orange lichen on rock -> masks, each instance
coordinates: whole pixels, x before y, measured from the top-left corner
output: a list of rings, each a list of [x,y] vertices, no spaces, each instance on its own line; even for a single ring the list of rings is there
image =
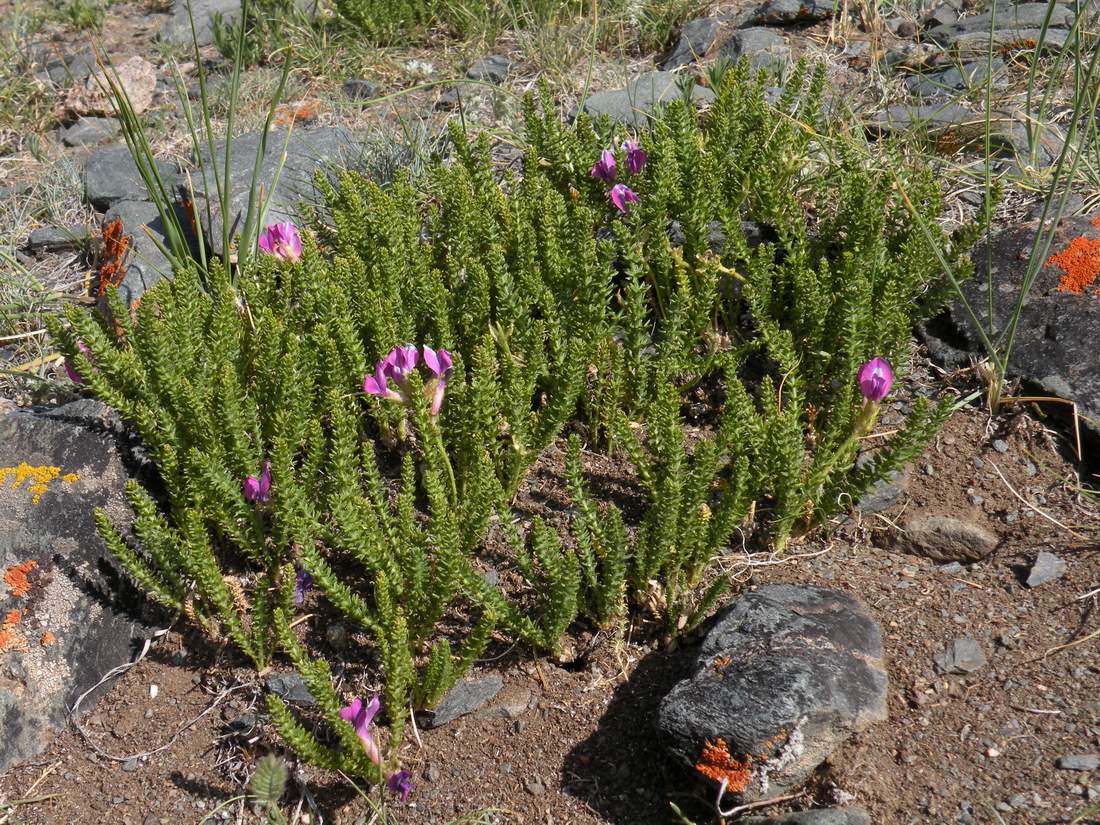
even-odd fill
[[[12,610],[7,613],[2,623],[0,621],[0,652],[12,649],[21,649],[25,647],[25,642],[15,629],[21,620],[23,614],[18,610]]]
[[[8,568],[4,575],[4,581],[8,586],[13,596],[18,597],[24,596],[28,591],[30,587],[30,583],[28,579],[28,575],[37,565],[36,560],[29,560],[22,563]]]
[[[720,783],[725,779],[727,792],[740,793],[750,784],[752,769],[748,759],[741,759],[730,754],[724,739],[720,738],[712,743],[708,741],[704,747],[702,755],[694,767],[701,775]]]
[[[68,473],[62,476],[60,468],[53,466],[32,466],[24,462],[14,467],[0,467],[0,487],[7,485],[11,478],[11,489],[15,490],[21,488],[24,483],[29,481],[28,488],[32,495],[32,504],[38,504],[51,482],[59,477],[65,482],[72,483],[79,479],[79,475],[75,473]]]
[[[1080,236],[1073,239],[1067,248],[1050,256],[1046,265],[1056,265],[1065,272],[1059,280],[1058,291],[1082,294],[1100,277],[1100,239],[1091,239]]]
[[[40,645],[43,647],[49,647],[56,643],[56,635],[51,631],[47,630],[42,635],[40,639]]]

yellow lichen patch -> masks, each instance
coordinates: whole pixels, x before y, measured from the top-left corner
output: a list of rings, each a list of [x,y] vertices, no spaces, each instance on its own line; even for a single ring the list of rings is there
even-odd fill
[[[0,486],[10,485],[13,490],[20,489],[26,482],[28,490],[32,493],[32,504],[38,504],[42,496],[47,490],[50,483],[59,477],[67,483],[73,483],[80,478],[77,473],[68,473],[62,476],[60,468],[55,466],[33,466],[24,462],[14,467],[0,467]]]
[[[13,596],[18,597],[24,596],[28,591],[30,587],[30,583],[28,579],[28,575],[37,565],[36,560],[29,560],[20,564],[10,567],[5,573],[3,579],[8,586]]]

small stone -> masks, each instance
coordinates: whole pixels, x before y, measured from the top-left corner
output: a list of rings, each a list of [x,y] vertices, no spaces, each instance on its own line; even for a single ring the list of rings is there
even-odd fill
[[[125,772],[132,772],[138,770],[140,764],[136,757],[123,762],[122,769]]]
[[[71,251],[86,243],[90,236],[88,229],[82,226],[70,227],[42,227],[31,232],[26,243],[26,250],[33,255]]]
[[[1020,515],[1018,510],[1014,510],[1007,513],[1003,516],[1003,520],[1005,524],[1012,524],[1016,523],[1019,519]]]
[[[949,644],[944,652],[935,656],[934,660],[937,670],[942,673],[966,674],[975,672],[986,665],[986,658],[979,642],[971,638],[955,639]]]
[[[982,496],[975,494],[969,494],[968,499],[973,506],[978,506],[984,503],[984,499]]]
[[[760,26],[798,24],[817,22],[831,18],[838,7],[834,3],[822,0],[767,0],[747,22],[751,25]]]
[[[641,126],[646,124],[650,115],[658,108],[682,97],[679,76],[670,72],[652,71],[641,74],[622,89],[601,91],[589,96],[584,103],[584,112],[594,120],[605,115],[613,122],[628,126]],[[708,103],[714,100],[714,91],[697,85],[691,85],[689,92],[691,100],[696,103]]]
[[[982,560],[994,551],[998,543],[997,537],[979,525],[950,516],[930,515],[916,515],[907,520],[903,527],[903,532],[896,537],[896,541],[904,550],[942,562],[956,561],[970,563]]]
[[[1009,450],[1009,445],[1002,439],[995,439],[992,444],[993,448],[1000,453],[1005,453]]]
[[[306,707],[316,705],[316,700],[305,685],[300,675],[296,673],[287,673],[283,674],[272,674],[267,677],[265,684],[270,691],[289,703]]]
[[[86,146],[98,144],[114,138],[119,134],[121,126],[116,119],[109,117],[88,116],[80,118],[70,125],[62,129],[61,138],[64,145],[70,147]]]
[[[1057,761],[1057,767],[1064,770],[1088,772],[1100,769],[1100,755],[1094,754],[1070,754],[1060,757]]]
[[[930,477],[934,477],[935,473],[934,468],[932,464],[926,464],[923,469],[924,474]]]
[[[707,54],[713,46],[721,28],[722,20],[717,17],[705,17],[688,21],[682,26],[679,38],[660,66],[663,70],[670,71],[686,66]]]
[[[544,794],[546,789],[542,782],[537,778],[530,778],[524,781],[524,789],[532,795],[537,796]]]
[[[1029,573],[1026,583],[1028,587],[1033,588],[1060,578],[1066,571],[1066,562],[1053,554],[1045,550],[1040,551]]]
[[[352,100],[365,100],[373,98],[378,94],[380,88],[378,84],[369,80],[358,78],[351,78],[343,82],[342,89],[345,95]]]
[[[500,84],[504,82],[513,64],[507,57],[500,55],[492,55],[475,62],[467,69],[466,77],[471,80]]]
[[[718,50],[718,55],[736,64],[742,57],[747,57],[750,68],[754,73],[760,69],[771,70],[779,68],[790,60],[790,50],[782,36],[772,29],[763,27],[751,27],[736,31],[730,37]]]
[[[911,38],[916,36],[917,32],[917,26],[913,21],[905,18],[894,18],[892,21],[892,28],[895,34],[901,38]]]
[[[500,691],[503,685],[503,679],[498,674],[490,674],[477,679],[465,679],[455,684],[434,710],[427,727],[436,728],[477,710],[493,699]]]

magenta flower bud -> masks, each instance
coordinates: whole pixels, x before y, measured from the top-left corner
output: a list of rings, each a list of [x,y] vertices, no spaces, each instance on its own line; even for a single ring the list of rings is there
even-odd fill
[[[613,153],[609,150],[602,150],[600,157],[592,167],[590,171],[591,177],[599,179],[609,183],[615,180],[616,174],[616,161]]]
[[[890,365],[885,359],[876,357],[862,365],[858,374],[858,379],[861,391],[864,397],[868,402],[877,403],[882,401],[890,391],[894,380],[893,372]]]
[[[390,775],[387,780],[386,784],[389,791],[399,794],[401,804],[406,802],[413,788],[411,780],[411,774],[406,770],[400,770]]]
[[[431,400],[430,407],[430,413],[433,417],[438,416],[444,396],[446,384],[452,369],[453,361],[451,354],[445,349],[434,350],[428,345],[423,346],[423,358],[425,365],[433,373],[433,379],[425,386],[425,390]]]
[[[414,345],[405,345],[393,348],[381,362],[383,373],[388,377],[403,385],[405,376],[415,368],[419,359],[419,351]]]
[[[347,706],[341,709],[339,714],[342,719],[352,725],[360,739],[368,757],[374,764],[380,764],[380,755],[378,747],[370,731],[370,724],[380,708],[380,701],[376,695],[366,705],[357,697]]]
[[[635,175],[641,172],[647,160],[647,154],[634,140],[626,140],[621,147],[626,157],[626,164],[630,174]]]
[[[77,384],[82,384],[86,382],[76,370],[70,361],[64,360],[64,368],[70,380]],[[89,347],[79,340],[76,343],[78,350],[85,355],[89,355],[91,351]]]
[[[300,260],[302,253],[302,244],[300,235],[294,224],[290,222],[270,224],[259,236],[258,245],[265,252],[281,259],[293,262]]]
[[[270,471],[270,461],[265,461],[259,478],[249,475],[242,484],[243,496],[252,503],[267,503],[270,499],[271,476]]]
[[[625,214],[629,209],[629,204],[639,203],[638,195],[624,184],[615,184],[611,189],[610,194],[611,201],[620,212]]]

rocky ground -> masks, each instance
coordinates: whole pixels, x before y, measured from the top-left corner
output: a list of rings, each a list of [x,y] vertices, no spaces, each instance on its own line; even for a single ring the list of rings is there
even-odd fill
[[[793,757],[771,773],[785,800],[744,812],[778,823],[1084,823],[1100,820],[1100,672],[1096,615],[1100,600],[1099,502],[1085,487],[1094,481],[1100,378],[1094,343],[1099,321],[1100,230],[1093,222],[1094,187],[1086,167],[1070,194],[1067,209],[1023,315],[1011,365],[1022,394],[1044,397],[990,416],[975,401],[954,415],[925,456],[845,518],[776,559],[732,550],[726,572],[738,582],[730,625],[669,651],[645,624],[570,637],[556,662],[513,649],[495,650],[403,747],[417,788],[407,807],[388,806],[386,822],[642,823],[677,822],[670,800],[693,822],[715,821],[690,767],[677,762],[678,737],[704,736],[710,711],[664,697],[719,695],[748,741],[776,724],[769,707],[808,721],[797,732],[778,728]],[[32,33],[26,5],[0,0],[0,19],[12,22],[12,43],[0,130],[0,253],[12,249],[0,293],[0,512],[0,823],[254,821],[239,794],[258,756],[278,746],[262,711],[265,688],[306,704],[313,700],[291,674],[256,675],[230,654],[151,610],[111,570],[92,529],[91,507],[119,503],[124,478],[144,473],[142,454],[106,410],[74,395],[35,321],[64,301],[93,302],[104,270],[103,227],[118,218],[132,240],[121,288],[133,300],[160,277],[164,261],[146,233],[164,231],[95,86],[88,32],[53,18]],[[710,74],[727,58],[782,73],[797,56],[826,61],[836,111],[858,116],[870,141],[903,132],[951,176],[948,222],[973,213],[981,197],[988,10],[955,4],[890,8],[769,0],[714,4],[682,26],[661,55],[608,46],[593,55],[571,44],[578,32],[507,33],[495,42],[343,56],[338,73],[305,55],[276,121],[294,127],[288,168],[273,195],[276,213],[291,215],[315,168],[356,163],[383,177],[431,152],[444,121],[456,115],[500,133],[504,163],[521,93],[547,78],[563,107],[636,124],[652,106],[688,90],[705,106]],[[1066,88],[1059,85],[1039,118],[1023,96],[1046,5],[1021,4],[997,7],[991,123],[994,170],[1007,190],[988,247],[975,250],[979,272],[966,289],[975,308],[1003,317],[1025,271],[1037,222],[1036,201],[1066,138]],[[197,92],[176,6],[115,3],[96,41],[125,74],[147,113],[166,180],[185,181],[178,165],[192,160],[168,69],[177,60],[184,88]],[[974,329],[956,307],[922,331],[917,374],[962,396],[979,387]],[[338,779],[304,768],[288,795],[300,812],[320,811],[328,822],[365,823],[381,815]],[[249,72],[237,154],[252,159],[272,69]],[[526,490],[532,512],[557,495],[551,451]],[[1057,4],[1045,42],[1065,42],[1075,13]],[[739,639],[764,601],[771,635]],[[345,628],[330,629],[333,661],[355,640]],[[202,54],[214,74],[224,63],[208,42]],[[235,210],[242,209],[243,176],[234,179]],[[754,679],[725,678],[733,661]]]

